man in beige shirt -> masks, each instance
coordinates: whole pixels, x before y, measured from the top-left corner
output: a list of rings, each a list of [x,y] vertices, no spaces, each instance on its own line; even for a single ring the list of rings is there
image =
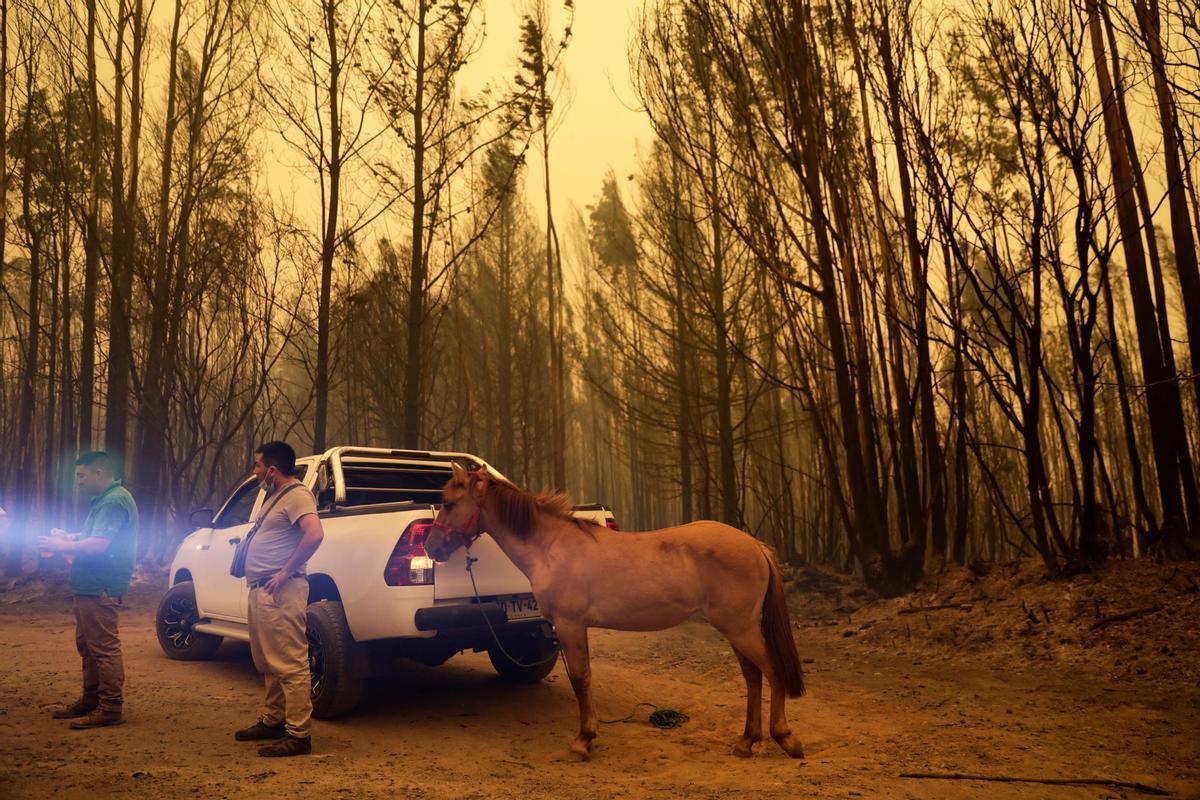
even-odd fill
[[[263,444],[255,452],[254,473],[268,493],[253,529],[247,534],[245,576],[249,587],[248,624],[253,661],[265,680],[265,704],[257,722],[235,734],[237,741],[271,741],[258,751],[261,756],[271,757],[301,755],[311,753],[311,686],[306,625],[309,588],[304,566],[322,542],[323,531],[313,494],[295,478],[295,451],[285,442],[275,441]]]

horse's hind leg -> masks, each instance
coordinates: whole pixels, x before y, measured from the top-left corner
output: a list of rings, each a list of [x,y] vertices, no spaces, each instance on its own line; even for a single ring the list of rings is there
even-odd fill
[[[786,702],[787,696],[785,688],[771,678],[771,697],[770,726],[771,736],[791,758],[804,758],[804,751],[801,741],[793,735],[786,718]]]
[[[592,740],[597,736],[597,718],[591,702],[590,689],[590,662],[588,648],[587,627],[583,625],[556,623],[557,634],[563,651],[571,684],[577,699],[580,717],[580,725],[579,734],[570,747],[570,753],[581,760],[589,760],[592,747]]]
[[[792,733],[786,718],[786,691],[780,682],[776,680],[764,637],[758,627],[756,626],[734,633],[725,632],[741,658],[748,659],[767,677],[771,687],[771,704],[769,728],[771,736],[790,757],[800,758],[804,756],[802,744]]]
[[[747,705],[745,729],[743,735],[734,745],[732,751],[735,756],[748,757],[752,755],[753,746],[763,738],[762,729],[762,671],[750,660],[735,649],[747,687]]]

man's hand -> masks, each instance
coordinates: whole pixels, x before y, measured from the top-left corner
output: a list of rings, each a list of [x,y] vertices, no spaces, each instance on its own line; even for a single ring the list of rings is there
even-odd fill
[[[285,570],[281,570],[269,579],[264,588],[274,597],[284,583],[290,578],[291,573]]]
[[[38,537],[37,546],[40,551],[51,552],[69,552],[73,550],[76,543],[63,534],[57,532],[50,535]]]

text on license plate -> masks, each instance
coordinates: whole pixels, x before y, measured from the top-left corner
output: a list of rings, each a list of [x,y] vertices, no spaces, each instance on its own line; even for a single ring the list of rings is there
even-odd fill
[[[508,620],[515,620],[539,618],[541,614],[536,600],[532,595],[520,597],[499,599],[496,601],[505,612]]]

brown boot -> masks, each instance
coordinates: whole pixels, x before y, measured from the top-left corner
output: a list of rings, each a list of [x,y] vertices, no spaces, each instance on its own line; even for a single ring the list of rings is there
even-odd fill
[[[267,725],[260,721],[248,727],[235,732],[235,739],[240,741],[272,740],[281,738],[287,735],[286,726],[282,721],[275,725]]]
[[[69,706],[52,712],[52,717],[56,719],[71,719],[86,716],[95,710],[98,706],[98,699],[91,697],[85,695]]]
[[[259,749],[259,755],[263,757],[284,757],[311,754],[311,737],[296,737],[289,734],[272,744]]]
[[[122,724],[123,720],[122,712],[119,710],[105,710],[97,709],[85,717],[74,721],[69,725],[73,729],[87,729],[103,727]]]

